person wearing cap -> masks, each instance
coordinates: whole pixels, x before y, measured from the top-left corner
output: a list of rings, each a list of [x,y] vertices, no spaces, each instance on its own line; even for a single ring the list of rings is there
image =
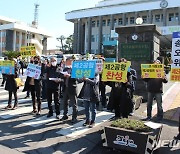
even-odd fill
[[[47,67],[47,97],[49,111],[47,116],[48,118],[52,116],[53,116],[53,112],[52,99],[52,95],[54,95],[54,100],[56,116],[57,119],[60,119],[60,106],[59,93],[60,83],[62,80],[60,78],[60,74],[61,70],[59,66],[57,66],[57,59],[55,57],[51,57],[50,62],[50,66]]]
[[[73,108],[72,119],[72,121],[70,122],[75,123],[77,120],[77,116],[78,112],[77,107],[77,79],[71,78],[71,73],[72,67],[73,57],[69,57],[66,59],[64,72],[66,72],[66,74],[64,74],[64,92],[63,97],[64,105],[63,103],[64,107],[64,111],[63,116],[61,120],[61,121],[69,119],[68,118],[68,114],[67,116],[68,110],[68,100],[70,100],[70,102]]]
[[[160,78],[145,78],[144,81],[147,82],[147,90],[148,94],[147,107],[147,118],[141,120],[148,121],[150,121],[152,118],[152,108],[153,100],[155,97],[157,104],[157,117],[156,121],[159,122],[161,122],[163,118],[163,114],[162,101],[163,85],[163,83],[167,83],[168,81],[166,77],[166,76],[165,72],[164,75]],[[160,64],[162,63],[158,60],[156,60],[155,59],[154,64]]]

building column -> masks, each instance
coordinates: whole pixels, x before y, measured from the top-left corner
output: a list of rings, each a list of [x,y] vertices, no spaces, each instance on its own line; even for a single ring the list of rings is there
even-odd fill
[[[87,38],[88,36],[87,40],[88,38],[87,51],[89,53],[91,53],[91,41],[92,27],[92,20],[89,16],[88,21],[88,34]]]
[[[178,25],[180,25],[180,7],[178,7]]]
[[[151,24],[152,24],[152,11],[150,9],[148,12],[148,23]]]
[[[81,46],[81,39],[82,41],[81,34],[81,24],[82,20],[80,19],[78,19],[78,33],[77,31],[78,35],[77,46],[77,52],[75,53],[81,53],[81,49],[82,51]]]
[[[110,30],[114,30],[114,15],[110,15]]]
[[[25,39],[25,46],[27,46],[27,32],[26,31],[24,37],[25,35],[24,41]]]
[[[85,25],[84,22],[83,24],[81,20],[81,54],[85,54],[84,45],[85,47]]]
[[[102,16],[99,16],[99,23],[98,36],[98,50],[99,54],[102,54],[103,53],[102,48],[102,44],[103,46],[102,41],[102,19],[103,21]]]
[[[77,49],[78,37],[78,24],[76,20],[74,23],[74,34],[73,38],[74,36],[73,41],[73,53],[77,53]]]
[[[19,32],[19,51],[21,49],[22,43],[22,32]]]
[[[163,26],[167,26],[167,9],[165,9],[167,8],[163,9]]]
[[[13,51],[17,50],[16,49],[16,31],[14,29],[13,34]]]
[[[127,25],[126,24],[126,14],[124,13],[122,14],[122,18],[123,26]]]

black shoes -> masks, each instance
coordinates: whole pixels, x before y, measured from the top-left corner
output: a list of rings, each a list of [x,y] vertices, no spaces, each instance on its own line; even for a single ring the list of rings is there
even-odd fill
[[[87,119],[83,125],[84,126],[88,126],[90,123],[89,119],[88,121]]]
[[[65,115],[59,120],[62,121],[67,120],[69,118],[67,117],[69,116]]]
[[[151,121],[153,119],[151,117],[147,117],[147,118],[141,120],[144,121]]]
[[[95,126],[95,122],[93,121],[91,121],[89,125],[89,128],[93,128]]]
[[[12,109],[12,106],[10,105],[8,105],[4,108],[7,109]]]
[[[56,115],[56,119],[60,120],[60,115]]]
[[[72,124],[76,123],[77,121],[76,117],[75,119],[74,117],[71,121]]]
[[[54,115],[52,113],[48,113],[47,118],[52,117]]]

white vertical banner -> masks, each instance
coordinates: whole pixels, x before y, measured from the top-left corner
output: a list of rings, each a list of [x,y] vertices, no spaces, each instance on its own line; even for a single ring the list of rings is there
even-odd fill
[[[171,60],[172,58],[171,71],[170,80],[173,81],[180,81],[180,32],[175,32],[173,33],[172,42],[172,47]]]

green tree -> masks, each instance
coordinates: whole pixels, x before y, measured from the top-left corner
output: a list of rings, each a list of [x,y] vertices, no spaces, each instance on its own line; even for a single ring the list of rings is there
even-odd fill
[[[9,60],[13,60],[11,59],[16,58],[19,56],[20,56],[20,52],[18,51],[6,51],[2,53],[4,54],[3,55],[7,57],[8,57]]]
[[[69,52],[72,52],[73,48],[73,35],[70,35],[70,36],[66,38],[66,42],[67,48]]]

